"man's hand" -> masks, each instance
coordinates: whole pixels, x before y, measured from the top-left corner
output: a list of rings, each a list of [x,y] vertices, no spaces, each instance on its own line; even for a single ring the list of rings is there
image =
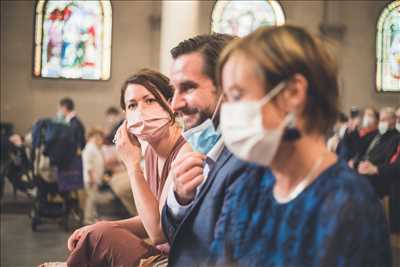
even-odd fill
[[[358,167],[358,172],[363,175],[374,175],[378,174],[378,170],[377,167],[370,162],[368,161],[364,161],[360,163]]]
[[[177,159],[173,162],[171,166],[171,170],[173,174],[174,184],[174,191],[178,202],[182,205],[186,205],[194,199],[196,192],[197,187],[201,184],[204,179],[203,173],[203,169],[204,161],[207,158],[203,154],[196,152],[189,152],[191,153],[184,154],[183,157]]]

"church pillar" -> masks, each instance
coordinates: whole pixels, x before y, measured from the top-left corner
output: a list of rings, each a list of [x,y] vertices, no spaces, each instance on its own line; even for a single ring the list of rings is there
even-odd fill
[[[199,1],[162,1],[161,30],[160,60],[160,71],[169,77],[169,69],[172,62],[172,58],[170,54],[170,50],[183,40],[194,36],[199,33]]]

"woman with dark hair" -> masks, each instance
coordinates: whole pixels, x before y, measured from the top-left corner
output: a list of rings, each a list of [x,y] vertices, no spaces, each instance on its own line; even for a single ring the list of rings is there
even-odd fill
[[[173,90],[169,83],[169,79],[160,73],[148,69],[144,69],[127,79],[122,87],[120,100],[121,106],[125,113],[126,119],[116,133],[115,141],[119,155],[126,167],[128,173],[138,215],[130,219],[115,221],[104,221],[78,229],[70,237],[68,241],[68,248],[71,253],[67,261],[67,266],[72,267],[97,266],[138,266],[144,258],[147,264],[156,262],[166,265],[168,249],[161,225],[160,212],[163,208],[168,190],[171,185],[172,179],[169,175],[172,160],[192,150],[181,136],[182,129],[176,122],[168,103],[173,94]],[[148,143],[144,156],[144,171],[140,164],[142,157],[142,148],[141,143]],[[149,242],[143,240],[147,238]]]
[[[212,248],[214,264],[228,266],[391,266],[391,251],[386,221],[380,202],[366,179],[359,176],[325,146],[325,135],[335,122],[338,112],[338,98],[337,71],[334,61],[325,48],[321,40],[298,27],[286,26],[261,28],[244,38],[233,43],[222,52],[218,71],[219,83],[227,97],[228,102],[221,105],[221,133],[226,146],[240,159],[271,168],[263,176],[238,180],[229,197],[218,223]]]

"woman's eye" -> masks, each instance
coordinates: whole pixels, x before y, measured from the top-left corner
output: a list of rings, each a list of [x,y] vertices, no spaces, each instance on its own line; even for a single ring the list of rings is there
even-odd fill
[[[241,98],[241,94],[237,91],[235,91],[230,94],[230,99],[233,101],[239,101]]]
[[[153,99],[146,99],[146,104],[151,104],[155,102],[157,100]]]
[[[136,108],[136,104],[131,103],[131,104],[128,105],[128,109],[131,110],[135,108]]]

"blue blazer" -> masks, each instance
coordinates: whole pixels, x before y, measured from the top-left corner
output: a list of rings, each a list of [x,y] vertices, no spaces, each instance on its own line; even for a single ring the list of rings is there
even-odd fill
[[[227,200],[227,197],[234,186],[235,181],[239,179],[246,179],[246,177],[256,175],[262,175],[265,169],[242,161],[233,156],[225,147],[220,156],[213,167],[210,171],[205,183],[201,189],[198,195],[181,221],[175,221],[170,214],[167,205],[164,206],[162,213],[162,222],[163,230],[171,247],[169,255],[169,262],[168,266],[197,266],[204,265],[210,255],[210,246],[214,238],[214,230],[224,204]]]

